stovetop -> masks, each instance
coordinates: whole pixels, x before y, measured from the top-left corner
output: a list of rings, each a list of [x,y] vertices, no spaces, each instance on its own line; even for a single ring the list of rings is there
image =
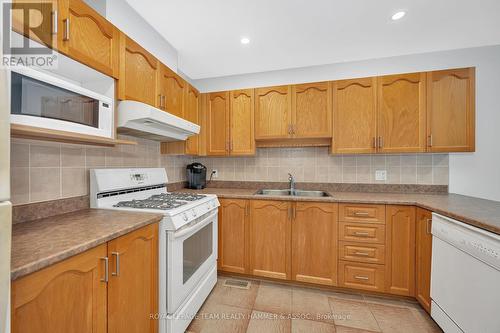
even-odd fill
[[[123,207],[139,209],[152,209],[167,210],[174,209],[187,204],[190,202],[196,201],[202,199],[206,197],[205,195],[184,193],[164,193],[153,195],[147,199],[137,200],[121,201],[113,205],[113,207]]]

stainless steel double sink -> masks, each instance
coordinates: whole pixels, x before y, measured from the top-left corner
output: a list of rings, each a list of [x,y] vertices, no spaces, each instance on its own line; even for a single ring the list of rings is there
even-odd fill
[[[260,189],[254,194],[257,195],[280,196],[304,197],[331,197],[329,196],[331,195],[326,192],[322,191],[302,190],[296,190],[292,191],[288,189]]]

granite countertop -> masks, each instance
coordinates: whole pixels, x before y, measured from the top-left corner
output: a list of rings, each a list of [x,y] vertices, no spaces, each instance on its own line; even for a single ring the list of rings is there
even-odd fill
[[[162,214],[140,213],[98,209],[85,209],[78,211],[22,223],[14,224],[12,232],[11,267],[11,280],[16,279],[80,253],[144,226],[161,221]]]
[[[231,198],[273,200],[300,201],[330,202],[388,204],[414,205],[483,229],[500,235],[500,202],[493,201],[455,194],[416,194],[394,193],[358,192],[327,192],[332,196],[318,198],[274,196],[255,195],[256,189],[229,188],[206,188],[202,190],[192,190],[186,189],[178,190],[178,192],[190,192],[211,194],[215,194],[221,198]]]

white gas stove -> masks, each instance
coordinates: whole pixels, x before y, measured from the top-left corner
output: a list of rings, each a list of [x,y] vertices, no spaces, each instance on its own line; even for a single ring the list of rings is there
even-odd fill
[[[167,191],[167,175],[164,168],[150,168],[146,169],[97,169],[91,170],[90,188],[91,192],[90,202],[92,208],[110,209],[158,213],[164,215],[159,226],[159,323],[160,333],[171,332],[184,332],[191,321],[216,283],[217,239],[217,218],[219,203],[215,195],[184,193],[171,193]]]

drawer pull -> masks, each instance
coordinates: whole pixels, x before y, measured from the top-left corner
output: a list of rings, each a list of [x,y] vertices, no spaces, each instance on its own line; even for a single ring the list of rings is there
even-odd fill
[[[362,280],[369,280],[369,278],[365,276],[354,276],[355,279]]]
[[[356,236],[367,237],[369,236],[369,233],[367,232],[354,232],[355,237]]]
[[[369,213],[367,212],[354,212],[354,215],[359,216],[369,216]]]
[[[360,256],[370,256],[370,254],[365,252],[356,252],[353,254]]]

